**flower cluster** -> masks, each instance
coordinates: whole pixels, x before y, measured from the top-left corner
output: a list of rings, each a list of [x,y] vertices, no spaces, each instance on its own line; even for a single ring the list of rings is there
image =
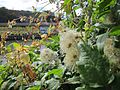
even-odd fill
[[[71,68],[75,65],[76,62],[79,58],[79,50],[77,44],[79,43],[81,36],[82,35],[78,32],[74,30],[66,30],[65,32],[61,32],[60,35],[60,48],[63,54],[64,52],[65,56],[64,61],[63,61],[66,66],[66,67]]]
[[[55,63],[55,62],[57,59],[57,53],[48,48],[44,48],[41,52],[40,57],[43,63],[51,63],[51,64]]]
[[[120,49],[115,47],[114,48],[114,43],[113,39],[109,38],[107,38],[107,41],[106,39],[104,46],[105,44],[104,48],[104,52],[106,56],[107,56],[109,60],[111,65],[116,67],[119,68],[120,68]]]

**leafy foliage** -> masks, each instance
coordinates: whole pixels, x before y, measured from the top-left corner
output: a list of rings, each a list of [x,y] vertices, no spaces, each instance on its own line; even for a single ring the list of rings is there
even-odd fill
[[[94,84],[98,84],[98,86],[104,85],[108,84],[109,81],[111,76],[110,71],[110,67],[108,62],[106,58],[102,56],[98,50],[97,49],[97,48],[89,46],[91,45],[87,45],[85,44],[86,45],[81,44],[80,47],[81,54],[80,57],[79,61],[77,63],[79,69],[78,69],[81,75],[81,77],[84,83],[87,84],[88,84],[92,87],[94,87]]]
[[[6,42],[5,41],[6,34],[3,34],[4,37],[2,39],[1,46],[0,50],[5,50],[4,56],[5,55],[7,59],[7,60],[6,64],[2,65],[0,65],[0,89],[3,90],[66,90],[66,88],[70,90],[119,90],[119,85],[120,77],[119,72],[120,72],[118,67],[113,69],[110,65],[111,60],[109,60],[109,56],[107,56],[105,50],[104,52],[105,41],[109,38],[114,38],[111,36],[113,36],[118,39],[113,43],[119,43],[119,35],[120,28],[117,22],[108,22],[106,18],[110,18],[110,14],[114,12],[114,8],[118,6],[118,1],[116,0],[64,0],[60,9],[62,14],[63,14],[64,11],[66,17],[63,21],[64,25],[60,25],[58,24],[62,24],[57,22],[56,28],[51,26],[48,30],[48,34],[41,35],[42,40],[34,40],[30,46],[26,46],[22,44],[16,43],[15,42],[11,44],[6,47],[2,44]],[[65,53],[61,53],[60,40],[60,35],[57,33],[52,33],[52,30],[57,29],[61,29],[57,31],[59,32],[63,32],[67,29],[66,28],[79,31],[80,37],[75,37],[76,39],[80,38],[79,44],[78,45],[79,49],[77,48],[78,52],[80,52],[79,58],[75,61],[71,61],[71,63],[74,63],[74,69],[71,70],[64,65],[63,61],[66,55]],[[50,63],[42,62],[42,46],[44,46],[44,48],[48,48],[51,52],[56,52],[57,57],[57,60],[51,60],[55,63]],[[45,20],[48,14],[46,12],[41,14],[37,17],[41,17]],[[50,3],[55,3],[59,4],[61,2],[58,0],[49,0]],[[70,43],[67,47],[69,49],[74,42],[70,42]],[[32,23],[34,19],[34,17],[30,17],[30,23]],[[36,22],[37,28],[40,26],[40,22]],[[45,52],[45,56],[46,58],[49,53],[50,52]],[[73,48],[72,48],[69,52],[72,57],[71,51],[72,53]],[[78,13],[77,15],[77,10],[79,10],[80,9],[79,15]],[[34,6],[33,8],[36,13],[36,9]],[[23,19],[26,17],[22,17],[19,19]],[[76,58],[75,54],[72,58]],[[71,36],[67,39],[72,39]],[[41,1],[37,0],[35,1],[39,2]],[[108,49],[108,53],[109,51],[111,49]],[[119,53],[116,55],[119,56]],[[74,43],[78,43],[77,41]],[[116,45],[112,45],[113,47]],[[66,43],[67,41],[63,42]],[[120,47],[115,47],[118,48]]]
[[[120,34],[120,26],[116,26],[112,28],[110,32],[110,35],[115,36],[119,36]]]

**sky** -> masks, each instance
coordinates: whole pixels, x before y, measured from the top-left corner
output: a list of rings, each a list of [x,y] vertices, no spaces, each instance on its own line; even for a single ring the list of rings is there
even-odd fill
[[[47,3],[49,3],[48,1],[50,0],[39,0],[39,2],[36,2],[36,0],[0,0],[0,7],[6,7],[7,9],[20,10],[27,10],[32,11],[33,10],[32,7],[33,6],[37,8],[37,11],[41,10],[42,7],[47,6],[42,10],[50,10],[55,11],[56,9],[56,5],[55,4],[51,4],[47,5]],[[45,1],[46,3],[44,3]]]

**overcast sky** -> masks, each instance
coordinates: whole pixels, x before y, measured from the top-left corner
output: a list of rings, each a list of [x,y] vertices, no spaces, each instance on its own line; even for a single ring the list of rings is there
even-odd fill
[[[6,7],[8,9],[21,10],[31,10],[29,11],[33,10],[32,7],[33,6],[37,7],[37,9],[38,11],[48,3],[50,2],[46,2],[50,0],[39,0],[39,3],[36,2],[36,0],[0,0],[0,7]],[[46,10],[50,10],[54,11],[56,9],[56,5],[54,4],[50,4],[48,5],[43,9]],[[47,3],[44,3],[45,2]]]

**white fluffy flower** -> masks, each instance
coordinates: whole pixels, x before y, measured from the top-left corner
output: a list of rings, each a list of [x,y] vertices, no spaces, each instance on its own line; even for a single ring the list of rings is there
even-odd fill
[[[77,45],[77,44],[80,40],[80,33],[72,30],[67,31],[62,33],[60,33],[61,38],[60,36],[60,47],[63,52],[64,53],[65,53],[72,47],[78,46]]]
[[[65,62],[63,63],[67,66],[65,67],[72,68],[75,64],[76,62],[79,58],[79,53],[80,55],[78,48],[72,47],[70,51],[69,49],[68,52],[67,52],[63,62]]]
[[[47,63],[54,63],[54,62],[57,58],[57,53],[48,48],[46,48],[42,50],[40,56],[40,57],[42,61],[42,62]]]
[[[64,52],[66,54],[63,63],[64,61],[65,66],[69,68],[70,69],[74,66],[76,62],[79,58],[79,50],[77,44],[79,43],[81,36],[82,35],[78,32],[74,30],[66,30],[66,32],[64,32],[60,33],[60,37],[61,35],[60,40],[60,48],[63,54]]]
[[[108,38],[108,40],[107,38],[105,42],[104,46],[105,44],[104,48],[104,52],[105,54],[108,58],[111,64],[119,68],[120,68],[120,49],[119,48],[115,48],[114,45],[114,43],[112,39]]]

